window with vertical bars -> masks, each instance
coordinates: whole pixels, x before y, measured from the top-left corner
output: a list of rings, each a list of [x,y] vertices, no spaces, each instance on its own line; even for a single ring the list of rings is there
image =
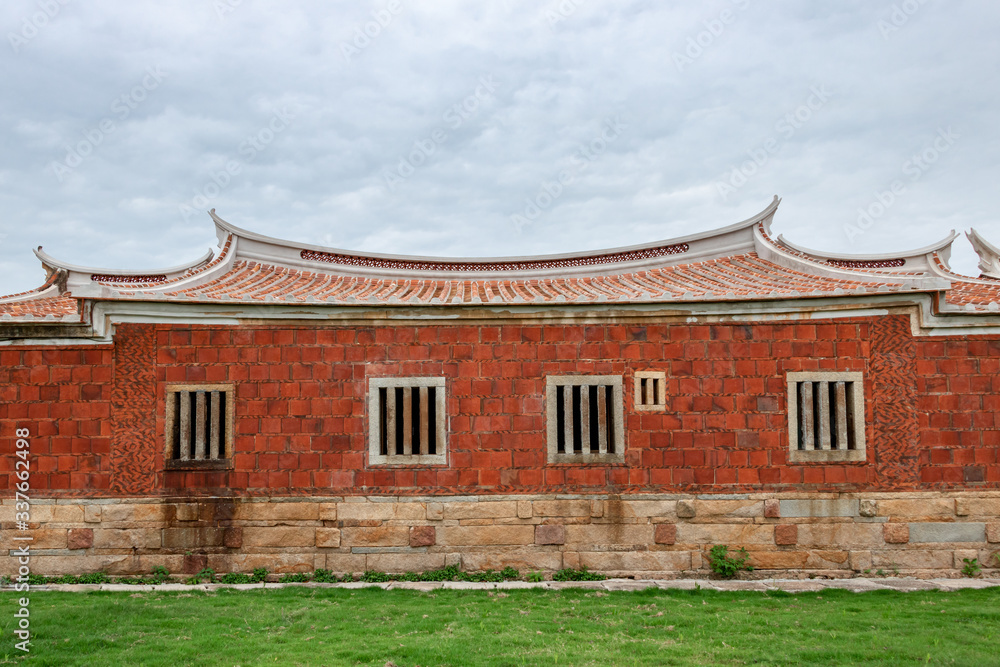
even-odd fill
[[[374,465],[389,464],[443,464],[447,462],[446,443],[445,378],[411,377],[407,378],[371,378],[369,386],[369,462]]]
[[[620,462],[624,460],[624,450],[622,380],[620,376],[549,376],[546,381],[547,423],[547,446],[549,462]]]
[[[865,460],[865,432],[863,375],[859,372],[818,372],[814,373],[788,373],[788,400],[790,460],[794,462],[857,461]]]
[[[234,387],[230,385],[173,385],[166,388],[166,460],[169,467],[193,467],[226,464],[232,454],[233,406]]]
[[[666,373],[661,371],[637,371],[634,376],[635,392],[634,408],[639,411],[665,410],[666,404]]]

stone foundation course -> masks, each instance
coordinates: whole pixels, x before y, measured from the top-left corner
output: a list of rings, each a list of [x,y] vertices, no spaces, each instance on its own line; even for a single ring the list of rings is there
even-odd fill
[[[130,499],[33,499],[31,511],[31,572],[39,575],[102,573],[137,576],[161,565],[174,574],[193,574],[208,566],[217,572],[249,572],[260,567],[277,574],[326,569],[338,574],[376,571],[395,573],[427,571],[455,565],[468,572],[513,567],[524,573],[586,568],[613,577],[648,579],[702,578],[712,574],[706,555],[714,544],[747,549],[756,578],[809,576],[843,578],[880,574],[935,578],[959,578],[965,559],[977,559],[984,577],[1000,575],[1000,492],[809,494],[513,496],[262,498]],[[7,531],[15,530],[13,498],[0,504],[0,525]],[[12,552],[0,562],[0,575],[16,574],[18,563]]]

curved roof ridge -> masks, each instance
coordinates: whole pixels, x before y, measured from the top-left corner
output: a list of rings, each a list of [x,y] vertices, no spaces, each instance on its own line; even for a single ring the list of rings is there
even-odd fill
[[[262,261],[279,261],[314,266],[316,262],[365,269],[385,269],[422,272],[461,271],[473,273],[518,271],[575,267],[602,266],[647,261],[661,257],[687,254],[691,243],[723,237],[760,224],[769,224],[781,200],[775,195],[772,201],[760,212],[744,220],[724,227],[679,237],[641,244],[554,254],[494,257],[450,257],[407,255],[354,251],[297,242],[271,237],[237,227],[217,215],[214,208],[209,211],[221,240],[222,234],[230,234],[253,243],[242,249],[241,256]],[[732,248],[720,245],[719,251],[728,251]],[[692,253],[691,259],[704,254],[705,248],[702,253]],[[745,243],[749,247],[752,239],[748,236]]]
[[[857,280],[859,276],[914,289],[947,289],[947,278],[934,269],[930,257],[938,258],[943,249],[946,253],[957,234],[952,231],[951,235],[943,241],[919,250],[927,254],[889,254],[886,258],[869,255],[848,255],[836,253],[821,253],[791,244],[781,236],[776,239],[772,238],[763,224],[755,227],[755,235],[758,245],[758,254],[761,258],[783,266],[810,274],[845,280]]]
[[[822,252],[810,249],[790,242],[782,235],[778,235],[776,242],[800,253],[816,258],[849,262],[853,261],[862,262],[876,262],[885,260],[902,259],[913,257],[925,256],[930,253],[939,251],[951,245],[959,235],[955,230],[951,230],[948,236],[943,239],[922,248],[898,252],[873,254],[869,253],[859,254]]]
[[[124,269],[111,269],[80,266],[57,260],[43,251],[42,246],[38,246],[34,253],[47,269],[60,269],[69,272],[104,276],[141,277],[173,276],[180,273],[197,268],[209,262],[214,255],[214,251],[210,248],[206,254],[194,261],[171,267],[159,269],[138,269],[134,270]]]
[[[980,278],[996,279],[1000,279],[1000,250],[988,241],[972,227],[966,234],[966,236],[979,257],[978,269],[982,272]]]

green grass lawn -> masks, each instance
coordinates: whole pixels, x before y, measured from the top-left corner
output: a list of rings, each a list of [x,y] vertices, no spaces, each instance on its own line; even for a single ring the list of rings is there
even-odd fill
[[[837,590],[801,594],[655,590],[627,592],[517,590],[504,592],[440,590],[434,592],[289,588],[285,589],[178,593],[138,592],[32,593],[30,605],[33,646],[28,658],[14,649],[13,618],[18,594],[2,593],[0,664],[169,666],[334,665],[460,666],[475,665],[893,665],[918,664],[983,666],[1000,664],[1000,590],[988,589],[953,592],[873,592],[858,594]]]

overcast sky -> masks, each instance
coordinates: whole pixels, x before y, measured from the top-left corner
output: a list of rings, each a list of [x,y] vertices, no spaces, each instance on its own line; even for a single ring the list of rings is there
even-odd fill
[[[842,252],[881,253],[923,246],[973,226],[999,245],[1000,110],[1000,3],[985,0],[656,2],[649,0],[283,2],[232,0],[115,1],[107,0],[3,0],[0,13],[6,43],[0,49],[0,295],[37,287],[44,278],[33,247],[69,262],[106,268],[153,269],[191,261],[216,244],[207,208],[238,226],[271,236],[355,250],[444,256],[521,255],[574,251],[649,242],[728,225],[762,210],[776,193],[783,198],[773,229],[803,246]],[[953,266],[977,274],[971,246],[956,240]]]

